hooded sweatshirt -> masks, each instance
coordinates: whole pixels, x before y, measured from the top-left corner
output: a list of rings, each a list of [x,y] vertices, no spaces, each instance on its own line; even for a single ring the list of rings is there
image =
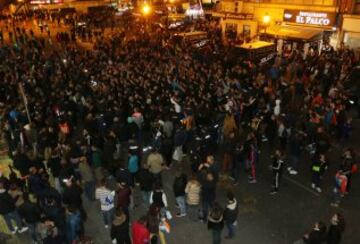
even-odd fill
[[[233,223],[237,220],[238,212],[238,206],[237,201],[235,198],[234,201],[228,203],[224,212],[224,221],[228,223]]]
[[[129,224],[127,220],[127,218],[125,214],[120,215],[122,216],[116,216],[112,223],[111,230],[111,238],[112,240],[116,239],[117,241],[117,243],[126,243],[127,240],[129,244],[130,243],[129,228]]]

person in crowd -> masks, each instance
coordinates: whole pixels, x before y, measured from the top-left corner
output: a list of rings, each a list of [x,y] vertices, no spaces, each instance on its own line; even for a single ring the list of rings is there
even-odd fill
[[[129,233],[129,222],[128,218],[121,208],[117,208],[115,216],[112,222],[110,234],[112,241],[116,240],[116,244],[131,244],[131,241]]]
[[[83,206],[82,198],[81,198],[83,190],[82,189],[79,185],[78,183],[72,175],[70,178],[65,180],[65,183],[66,187],[62,195],[63,203],[67,206],[71,206],[75,208],[81,212],[81,217],[83,221],[86,221],[87,216]]]
[[[312,244],[323,243],[326,239],[326,226],[322,221],[321,223],[320,221],[315,223],[313,228],[311,232],[303,236],[303,241],[307,244]]]
[[[329,244],[340,244],[342,239],[342,233],[344,232],[345,228],[345,221],[342,215],[338,213],[336,213],[331,217],[330,224],[330,225],[327,232],[326,243]]]
[[[324,154],[318,154],[320,155],[315,155],[312,166],[312,185],[311,185],[314,190],[315,188],[317,192],[321,193],[322,191],[320,186],[321,184],[321,178],[328,166],[326,159]]]
[[[82,220],[80,211],[77,207],[76,205],[69,205],[66,209],[66,238],[68,242],[68,243],[72,243],[80,237],[83,227],[83,220]]]
[[[333,190],[333,200],[330,205],[333,207],[339,207],[339,206],[341,202],[341,198],[345,196],[347,188],[347,184],[348,182],[346,174],[342,171],[344,170],[338,170],[336,173],[334,178],[335,178],[334,182],[335,182]]]
[[[270,193],[272,194],[276,194],[278,192],[281,178],[282,173],[284,165],[284,156],[280,149],[277,149],[272,157],[273,162],[271,166],[272,171],[273,175],[273,180],[272,189]]]
[[[154,186],[154,188],[150,195],[150,205],[154,204],[155,205],[159,207],[160,211],[162,217],[165,216],[165,213],[168,207],[168,203],[166,194],[165,193],[161,183],[156,183]]]
[[[147,163],[149,170],[153,175],[155,180],[157,181],[161,180],[161,173],[165,167],[165,163],[163,157],[160,153],[155,150],[153,150],[149,155],[148,154]]]
[[[302,150],[302,144],[301,140],[302,140],[301,136],[299,132],[295,132],[297,133],[292,133],[292,134],[289,139],[290,151],[290,165],[287,169],[291,175],[297,175],[298,173],[298,164],[300,161],[301,154]]]
[[[351,189],[352,179],[352,174],[354,169],[355,161],[354,155],[351,149],[346,149],[343,155],[343,160],[340,167],[341,167],[341,169],[347,178],[346,192],[349,193],[350,189]]]
[[[154,204],[152,204],[149,209],[147,217],[148,225],[148,229],[150,233],[151,240],[158,239],[160,232],[159,228],[161,220],[160,212],[160,208],[158,205]]]
[[[150,243],[150,233],[148,229],[147,228],[147,224],[148,224],[146,216],[143,216],[132,224],[131,230],[132,234],[131,233],[133,244],[143,244]]]
[[[82,157],[81,159],[78,167],[80,172],[81,179],[84,191],[85,194],[89,201],[94,201],[95,199],[95,188],[96,184],[95,180],[94,175],[91,168],[86,159],[86,157]]]
[[[130,172],[131,176],[131,185],[132,187],[136,184],[135,183],[136,176],[139,170],[139,157],[135,152],[131,152],[129,153],[128,162],[128,171]]]
[[[210,208],[212,208],[216,198],[216,183],[213,174],[209,172],[209,173],[206,174],[206,178],[201,184],[201,191],[202,211],[202,220],[206,220]]]
[[[30,227],[24,226],[18,213],[16,210],[15,206],[15,202],[5,188],[3,182],[0,182],[0,213],[4,218],[5,221],[8,228],[12,234],[16,234],[16,232],[22,233],[28,230],[29,228]],[[16,222],[16,226],[14,228],[12,221]]]
[[[185,189],[186,197],[187,209],[189,218],[194,221],[198,221],[199,213],[200,196],[201,192],[201,186],[195,175],[193,175],[187,183]]]
[[[100,203],[102,215],[104,220],[105,228],[109,228],[109,226],[112,222],[114,215],[115,207],[114,202],[115,192],[110,190],[106,185],[106,179],[100,180],[99,187],[96,188],[95,194],[95,198],[101,201],[100,202]]]
[[[237,224],[238,208],[238,203],[233,193],[232,192],[228,192],[227,195],[227,204],[223,214],[224,218],[224,222],[228,230],[228,235],[224,238],[229,239],[233,239],[235,236],[235,228]]]
[[[38,240],[37,232],[37,228],[40,221],[41,214],[41,210],[37,204],[33,203],[29,200],[29,196],[28,194],[24,194],[23,196],[24,202],[18,207],[18,211],[19,215],[24,221],[29,228],[30,235],[33,242],[36,243],[40,240]]]
[[[118,182],[118,187],[116,191],[116,197],[117,199],[116,208],[120,208],[123,209],[124,213],[129,217],[129,209],[132,203],[132,190],[129,185],[128,186],[126,182],[120,182],[119,184]]]
[[[220,244],[221,242],[221,234],[224,227],[223,210],[219,204],[218,203],[214,203],[213,206],[210,211],[207,219],[208,223],[208,229],[211,230],[212,234],[212,243],[215,244]]]
[[[138,183],[139,183],[142,196],[143,204],[144,205],[146,209],[148,209],[150,200],[150,195],[153,188],[154,183],[154,179],[152,174],[149,172],[147,163],[146,165],[145,163],[142,168],[139,170],[138,175]]]
[[[180,212],[175,215],[178,217],[182,217],[186,216],[186,207],[185,194],[185,190],[187,183],[187,178],[186,174],[182,173],[181,171],[177,171],[175,174],[175,178],[173,186],[173,190],[175,195],[176,202],[179,208]]]

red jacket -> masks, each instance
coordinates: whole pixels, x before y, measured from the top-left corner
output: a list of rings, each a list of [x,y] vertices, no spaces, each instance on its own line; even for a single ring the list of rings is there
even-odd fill
[[[136,222],[133,223],[132,228],[132,234],[133,244],[146,244],[150,243],[150,233],[148,229],[142,224],[136,221]]]

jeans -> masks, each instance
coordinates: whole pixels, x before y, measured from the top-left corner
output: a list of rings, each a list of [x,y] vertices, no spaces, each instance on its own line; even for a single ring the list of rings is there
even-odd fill
[[[176,201],[180,209],[180,214],[186,214],[186,207],[185,200],[185,196],[178,196],[177,198],[176,196]]]
[[[17,228],[21,229],[23,226],[20,218],[17,212],[15,211],[9,213],[8,214],[4,214],[3,216],[7,225],[7,226],[10,231],[14,231],[14,226],[13,228],[12,220],[14,220],[16,222]]]
[[[296,170],[298,165],[299,160],[299,156],[293,155],[291,157],[291,166],[293,170]]]
[[[213,201],[208,201],[210,200],[203,199],[202,204],[202,219],[206,221],[208,216],[209,208],[211,208],[213,204]]]
[[[221,232],[222,232],[221,230],[217,230],[213,229],[212,232],[212,236],[213,242],[211,243],[216,244],[220,244],[221,242]]]
[[[229,238],[233,238],[235,235],[235,226],[233,222],[226,222],[226,226],[228,230],[228,236]]]
[[[143,203],[146,208],[149,208],[150,202],[150,197],[151,191],[141,191],[142,199],[143,199]]]
[[[27,224],[29,228],[29,232],[33,241],[36,242],[37,240],[37,233],[36,231],[37,223],[29,223]]]
[[[95,182],[93,181],[88,181],[84,183],[84,192],[89,201],[94,201],[95,199]]]
[[[194,221],[198,221],[199,219],[199,206],[197,205],[187,205],[187,213],[190,219],[190,220]]]
[[[114,215],[114,208],[111,209],[107,211],[102,211],[102,213],[105,225],[111,225]]]

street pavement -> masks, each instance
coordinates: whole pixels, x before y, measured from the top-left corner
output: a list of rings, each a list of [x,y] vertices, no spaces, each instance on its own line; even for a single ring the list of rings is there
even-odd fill
[[[346,221],[346,228],[343,238],[343,244],[351,244],[360,243],[360,234],[358,230],[360,215],[358,208],[360,202],[359,175],[354,176],[353,188],[349,195],[344,198],[340,208],[334,208],[330,206],[334,172],[340,161],[339,156],[342,148],[333,147],[329,154],[330,168],[325,174],[323,182],[323,193],[314,192],[311,188],[310,183],[311,176],[310,171],[310,160],[305,156],[301,162],[301,168],[298,176],[290,176],[285,170],[281,183],[279,193],[274,196],[269,194],[271,187],[271,172],[268,168],[270,163],[268,149],[268,145],[264,144],[261,150],[258,184],[248,184],[247,179],[247,173],[241,172],[240,182],[237,186],[233,187],[230,180],[224,179],[219,183],[218,192],[218,201],[225,206],[225,198],[226,190],[233,189],[239,201],[240,207],[235,240],[224,240],[224,243],[265,244],[291,244],[302,237],[305,232],[310,231],[314,222],[321,220],[328,224],[331,216],[336,212],[343,214]],[[175,217],[170,221],[171,227],[171,233],[166,235],[167,244],[183,244],[193,241],[206,244],[211,242],[211,233],[207,229],[206,224],[199,222],[193,222],[186,217],[180,218]],[[105,229],[100,215],[99,204],[95,202],[88,202],[84,197],[84,206],[89,216],[85,226],[86,234],[93,237],[96,244],[111,243],[109,229]],[[174,217],[176,213],[175,200],[172,191],[172,186],[175,170],[180,167],[190,172],[190,166],[186,162],[181,165],[175,163],[172,169],[163,173],[164,188],[169,200],[170,210]],[[139,191],[136,187],[134,195],[135,208],[131,212],[132,221],[145,213]],[[354,133],[346,144],[358,149],[359,147],[358,138],[360,138],[360,120],[354,120]],[[9,243],[29,243],[29,237],[27,233],[15,235]],[[1,223],[0,228],[6,230],[5,223]],[[222,236],[226,235],[225,228]]]

